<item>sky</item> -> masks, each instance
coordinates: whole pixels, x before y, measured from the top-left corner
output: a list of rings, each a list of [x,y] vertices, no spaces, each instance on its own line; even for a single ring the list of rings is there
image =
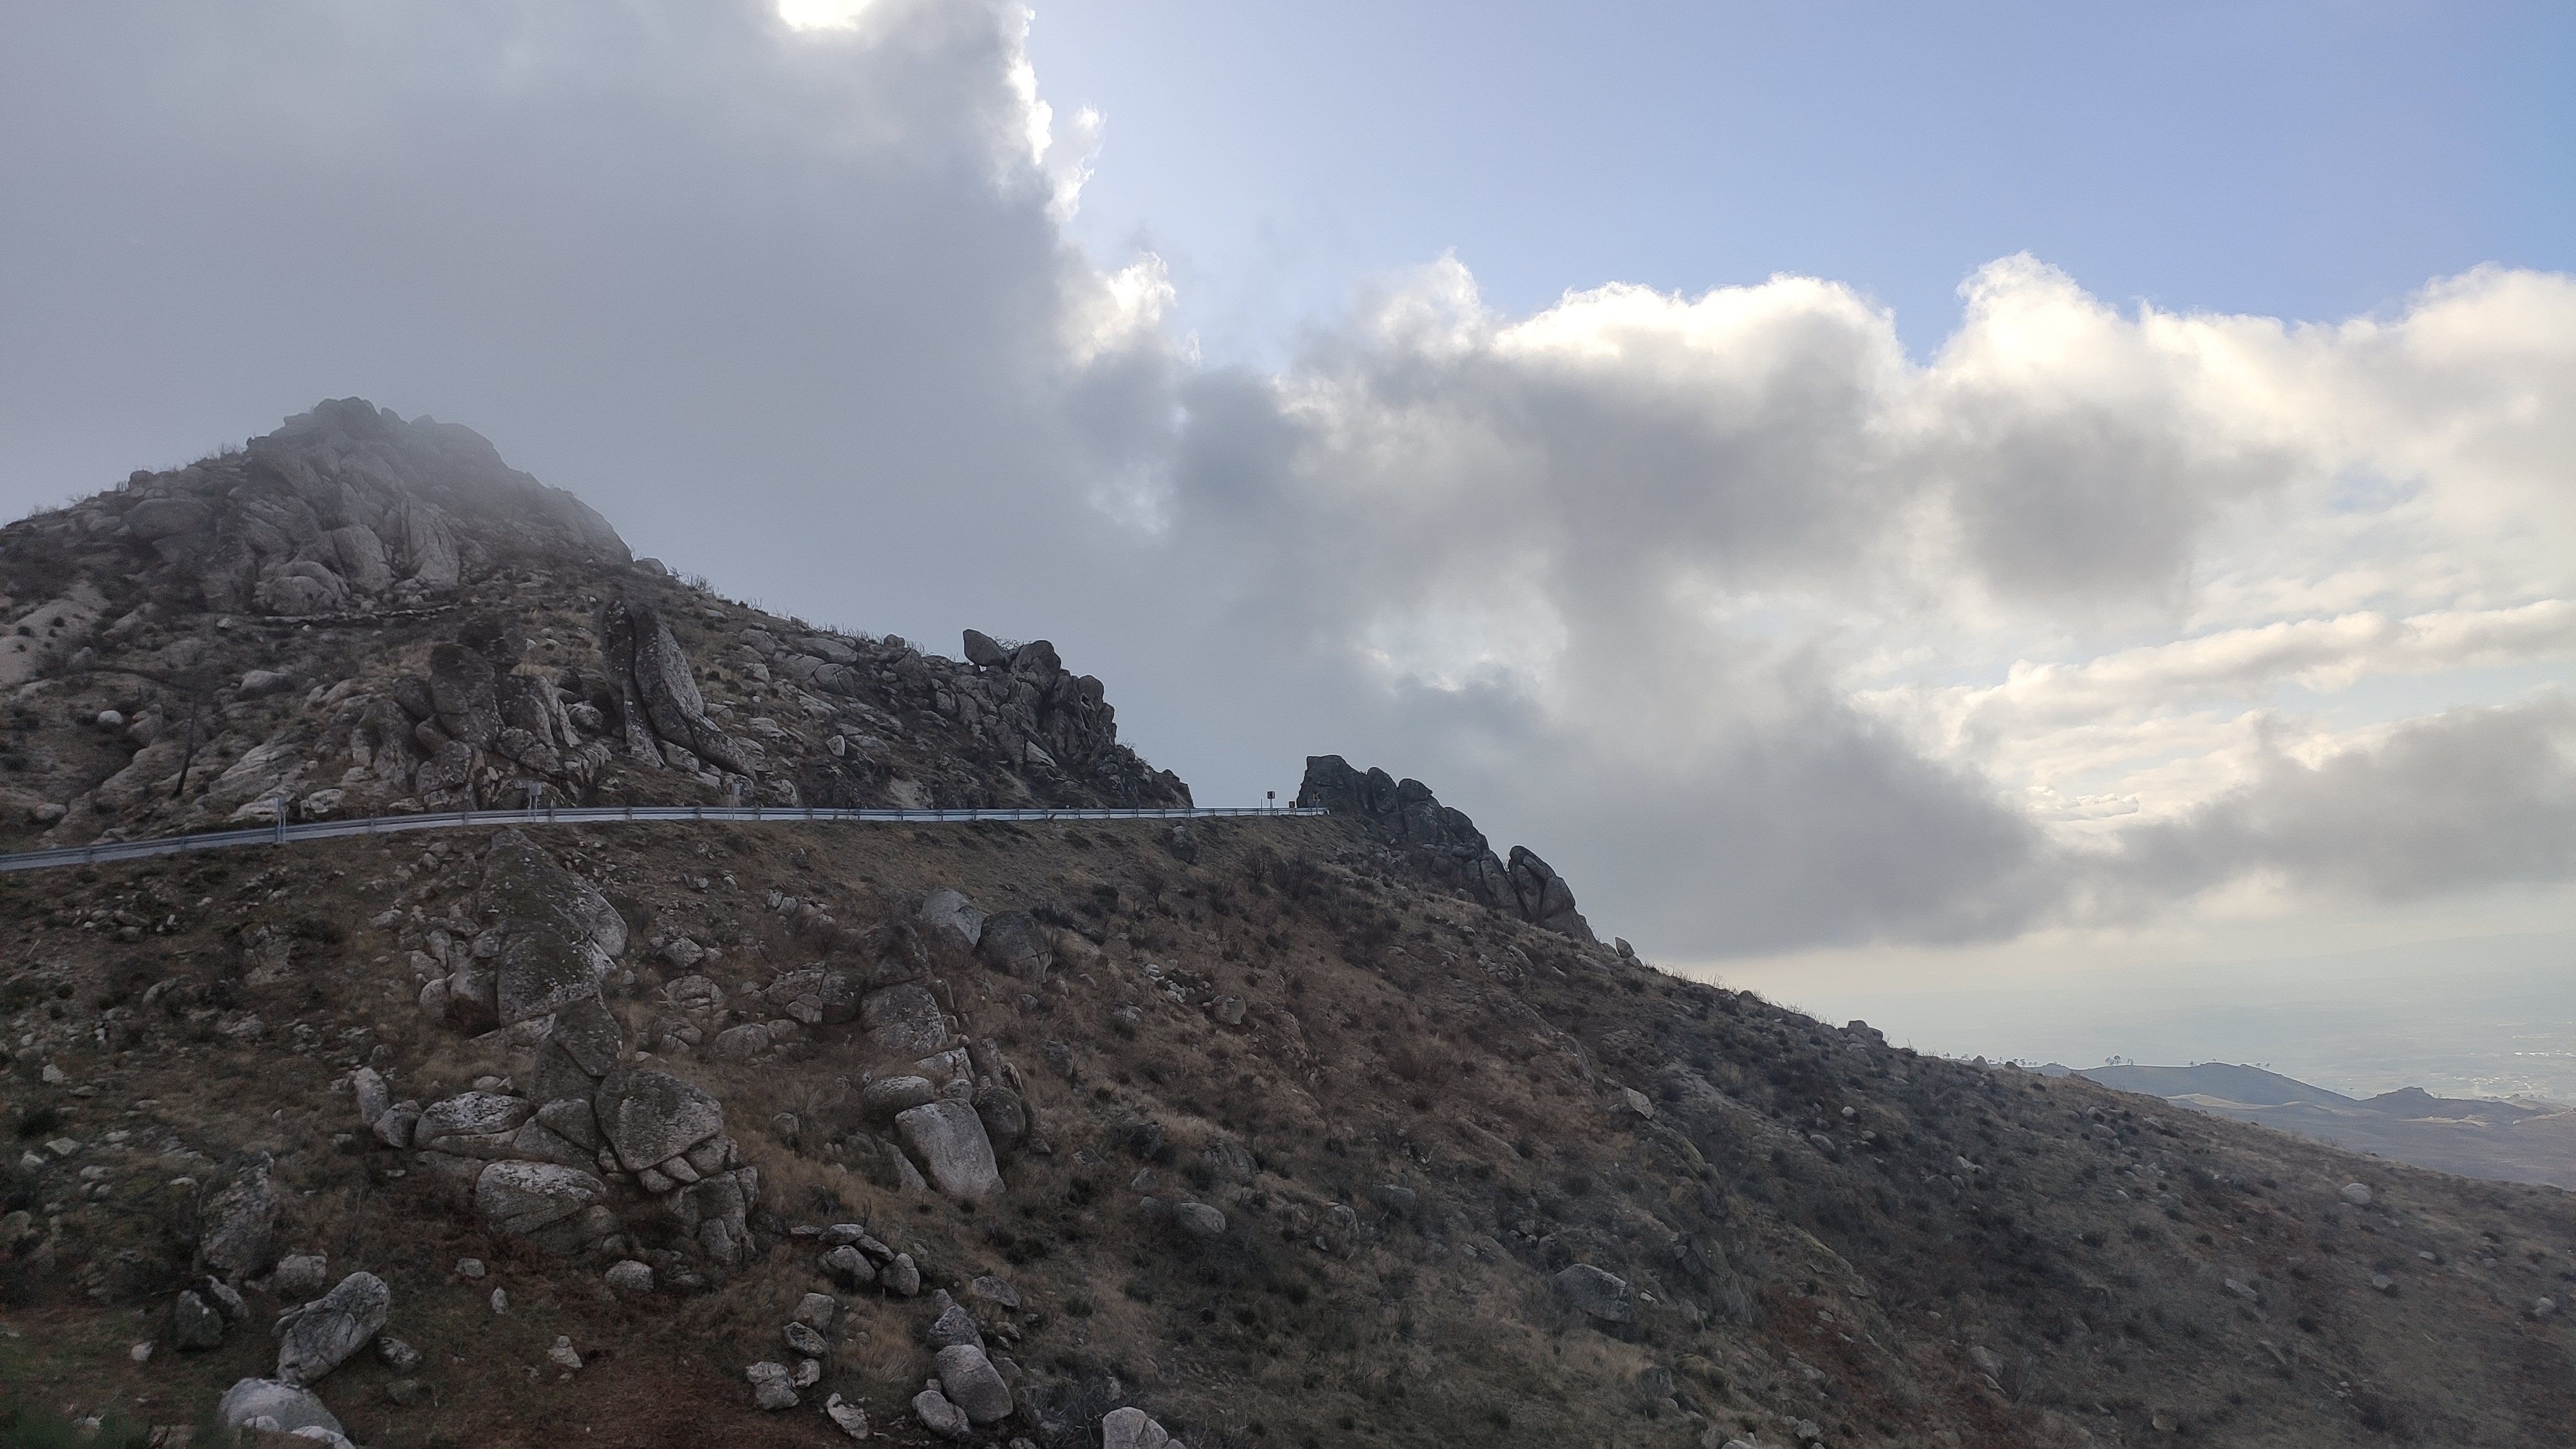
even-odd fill
[[[1567,873],[1592,921],[1662,963],[1963,1053],[2044,1057],[2153,1037],[2134,1003],[2222,1012],[2234,993],[2386,1000],[2385,969],[2514,988],[2576,928],[2576,210],[2576,18],[2542,5],[1772,6],[1599,4],[1203,6],[979,0],[634,0],[614,6],[258,0],[214,10],[97,0],[0,11],[0,510],[15,516],[265,431],[322,397],[353,395],[482,430],[517,465],[598,505],[640,551],[770,608],[954,651],[960,629],[1043,638],[1108,685],[1128,741],[1217,804],[1292,792],[1306,754],[1337,753],[1411,777]]]

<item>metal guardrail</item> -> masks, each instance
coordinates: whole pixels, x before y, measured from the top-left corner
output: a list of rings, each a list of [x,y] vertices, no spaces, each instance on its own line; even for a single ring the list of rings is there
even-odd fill
[[[420,830],[533,825],[644,822],[775,823],[779,824],[1037,822],[1092,820],[1315,817],[1327,814],[1323,809],[1284,807],[901,809],[728,806],[631,806],[452,811],[274,825],[262,828],[98,843],[0,855],[0,872],[109,862],[254,845],[389,834]]]

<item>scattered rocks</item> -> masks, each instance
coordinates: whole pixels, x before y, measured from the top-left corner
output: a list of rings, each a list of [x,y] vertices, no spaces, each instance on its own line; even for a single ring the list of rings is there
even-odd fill
[[[2339,1191],[2339,1195],[2346,1203],[2358,1207],[2369,1206],[2373,1200],[2372,1190],[2366,1185],[2359,1182],[2345,1184]]]
[[[389,1336],[379,1336],[375,1344],[379,1359],[396,1374],[407,1375],[417,1370],[423,1361],[421,1352],[401,1339]]]
[[[459,1277],[472,1281],[482,1280],[487,1274],[488,1270],[485,1264],[479,1259],[468,1257],[459,1260],[454,1271]]]
[[[897,1255],[879,1274],[880,1279],[889,1291],[906,1298],[917,1296],[922,1282],[920,1272],[907,1252]]]
[[[569,1335],[558,1335],[548,1350],[548,1360],[564,1370],[576,1372],[584,1368],[584,1362],[575,1348]]]
[[[650,1265],[634,1259],[624,1259],[611,1266],[604,1275],[604,1281],[610,1289],[624,1296],[640,1296],[652,1293],[655,1288],[654,1271]]]
[[[783,1337],[791,1349],[810,1358],[825,1358],[829,1352],[829,1342],[814,1328],[803,1322],[791,1322],[783,1327]]]

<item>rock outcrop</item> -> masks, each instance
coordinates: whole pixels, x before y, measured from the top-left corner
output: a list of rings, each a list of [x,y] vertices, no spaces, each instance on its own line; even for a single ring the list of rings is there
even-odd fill
[[[1441,805],[1429,787],[1414,779],[1396,780],[1381,769],[1357,770],[1338,755],[1309,757],[1295,804],[1302,808],[1317,808],[1356,820],[1371,836],[1441,888],[1463,891],[1469,898],[1555,932],[1589,943],[1596,940],[1567,882],[1526,846],[1513,846],[1507,862],[1497,855],[1466,813]]]
[[[210,610],[303,617],[425,606],[504,567],[530,558],[628,563],[632,556],[609,522],[576,498],[508,467],[488,441],[468,428],[423,417],[407,421],[360,398],[324,402],[238,452],[165,473],[138,474],[122,492],[101,496],[116,532],[149,550],[157,572],[192,587]]]

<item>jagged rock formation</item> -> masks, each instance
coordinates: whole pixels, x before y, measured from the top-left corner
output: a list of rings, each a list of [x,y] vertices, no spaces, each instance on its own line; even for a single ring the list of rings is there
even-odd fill
[[[17,720],[64,724],[0,753],[0,830],[57,845],[273,819],[281,807],[296,818],[554,803],[719,802],[920,807],[1188,804],[1188,786],[1122,746],[1100,680],[1070,672],[1045,640],[1009,647],[969,630],[967,663],[931,656],[903,640],[832,632],[731,604],[630,554],[611,526],[579,500],[512,470],[473,432],[348,399],[327,403],[237,450],[172,471],[137,474],[122,488],[0,528],[0,674]]]
[[[1528,847],[1515,845],[1507,861],[1498,858],[1466,813],[1441,805],[1429,787],[1414,779],[1395,780],[1380,768],[1358,771],[1338,755],[1308,757],[1296,804],[1348,817],[1438,885],[1552,931],[1588,942],[1597,939],[1577,908],[1571,886]]]

